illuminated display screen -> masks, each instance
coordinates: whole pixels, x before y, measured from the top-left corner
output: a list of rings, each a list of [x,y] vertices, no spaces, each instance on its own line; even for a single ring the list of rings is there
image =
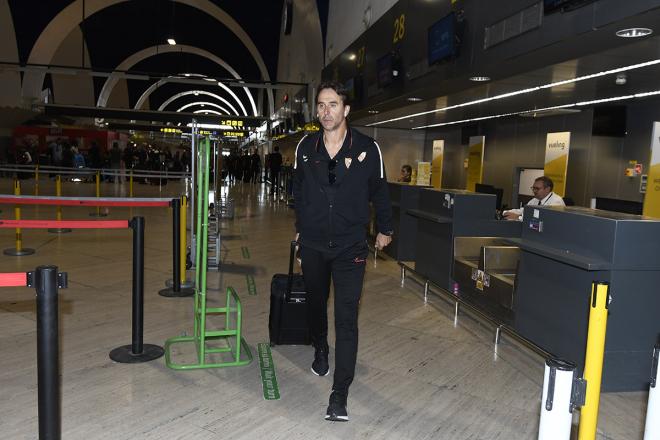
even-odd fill
[[[593,2],[595,0],[544,0],[544,13],[548,14],[549,13],[559,10],[569,10],[576,9],[589,3]]]
[[[222,133],[224,137],[244,137],[245,135],[245,133],[243,132],[231,131],[226,131]]]
[[[239,120],[222,120],[221,122],[220,120],[220,125],[224,125],[234,127],[242,127],[244,126],[243,121]]]
[[[430,65],[454,56],[456,53],[455,30],[455,15],[451,13],[434,24],[428,29],[428,63]]]

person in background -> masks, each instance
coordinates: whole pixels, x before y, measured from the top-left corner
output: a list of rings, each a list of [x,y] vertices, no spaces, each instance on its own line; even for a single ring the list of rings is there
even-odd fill
[[[254,149],[250,157],[250,161],[251,171],[250,170],[251,177],[250,179],[252,183],[259,183],[260,179],[261,161],[260,157],[256,148]]]
[[[85,159],[83,155],[79,150],[77,147],[72,147],[73,159],[73,163],[75,168],[84,168],[85,166]]]
[[[412,172],[412,168],[410,165],[406,164],[401,167],[400,174],[399,178],[398,178],[397,182],[406,183],[410,183],[411,181]]]
[[[527,206],[565,206],[564,200],[560,196],[553,192],[554,183],[548,176],[542,176],[534,180],[534,185],[530,188],[535,196],[527,203]],[[503,212],[503,217],[508,220],[513,220],[522,221],[523,209],[512,209]]]
[[[113,142],[113,144],[109,154],[110,158],[110,166],[114,172],[119,172],[121,167],[121,156],[122,154],[117,142]],[[113,176],[112,181],[115,182],[121,180]]]
[[[270,194],[276,193],[279,194],[280,176],[281,169],[282,163],[282,156],[279,150],[279,146],[275,146],[273,152],[269,156],[269,163],[270,171],[269,171],[271,183]]]

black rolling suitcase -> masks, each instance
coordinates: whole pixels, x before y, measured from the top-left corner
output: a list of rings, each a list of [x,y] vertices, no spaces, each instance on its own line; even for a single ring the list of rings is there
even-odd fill
[[[292,241],[291,246],[288,274],[275,274],[272,279],[271,286],[269,325],[270,345],[309,345],[311,341],[307,320],[306,292],[302,274],[293,274],[293,267],[295,255],[296,242]]]

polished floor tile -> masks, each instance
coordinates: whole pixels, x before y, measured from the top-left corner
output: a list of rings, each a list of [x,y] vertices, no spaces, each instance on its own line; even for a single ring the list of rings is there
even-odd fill
[[[350,423],[327,423],[323,419],[332,379],[315,377],[309,370],[314,349],[307,346],[276,346],[272,351],[282,399],[275,401],[264,401],[257,361],[246,367],[191,371],[169,370],[162,359],[142,364],[116,364],[107,357],[111,349],[131,342],[131,299],[132,235],[130,230],[82,231],[56,235],[37,230],[24,230],[24,246],[37,249],[36,255],[18,258],[0,255],[0,272],[29,271],[41,264],[55,264],[69,275],[69,288],[60,292],[60,311],[63,439],[203,439],[430,439],[451,440],[536,439],[543,379],[543,359],[505,337],[495,350],[492,328],[463,313],[454,324],[453,306],[433,296],[428,304],[423,303],[421,286],[410,280],[401,288],[397,263],[379,259],[376,268],[370,255],[360,313],[360,346],[356,376],[349,399]],[[294,235],[292,210],[268,196],[260,185],[238,184],[229,190],[236,202],[235,219],[221,221],[223,271],[208,271],[209,301],[221,305],[227,285],[239,293],[244,309],[244,336],[255,353],[257,343],[268,341],[269,290],[272,274],[287,271],[289,242]],[[0,289],[0,440],[37,439],[36,343],[34,290],[25,288]],[[144,342],[162,345],[168,337],[193,333],[191,298],[162,298],[157,292],[172,275],[171,211],[164,208],[111,208],[107,219],[128,219],[138,215],[146,217]],[[615,393],[602,395],[598,439],[642,440],[647,393]],[[171,197],[184,189],[173,181],[166,186],[135,185],[136,197]],[[55,219],[54,207],[24,207],[23,218]],[[64,195],[94,195],[94,185],[65,183]],[[64,208],[64,219],[89,219],[90,208]],[[102,184],[102,195],[126,195],[127,184]],[[0,229],[0,248],[13,247],[14,230]],[[54,194],[53,181],[40,182],[40,195]],[[254,277],[257,295],[248,295],[246,273]],[[0,192],[11,193],[11,180],[0,178]],[[2,205],[0,218],[13,218],[13,207]],[[34,190],[31,181],[23,184],[25,195]],[[184,347],[176,352],[183,356],[194,354]]]

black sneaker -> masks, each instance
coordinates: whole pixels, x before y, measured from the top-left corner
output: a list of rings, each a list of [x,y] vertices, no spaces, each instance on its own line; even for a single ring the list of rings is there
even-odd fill
[[[324,348],[315,348],[314,360],[311,369],[312,373],[318,376],[327,376],[329,372],[328,353],[328,347]]]
[[[345,422],[350,421],[347,412],[347,396],[336,391],[333,391],[330,396],[329,400],[329,404],[327,410],[325,420],[332,421],[338,421]]]

